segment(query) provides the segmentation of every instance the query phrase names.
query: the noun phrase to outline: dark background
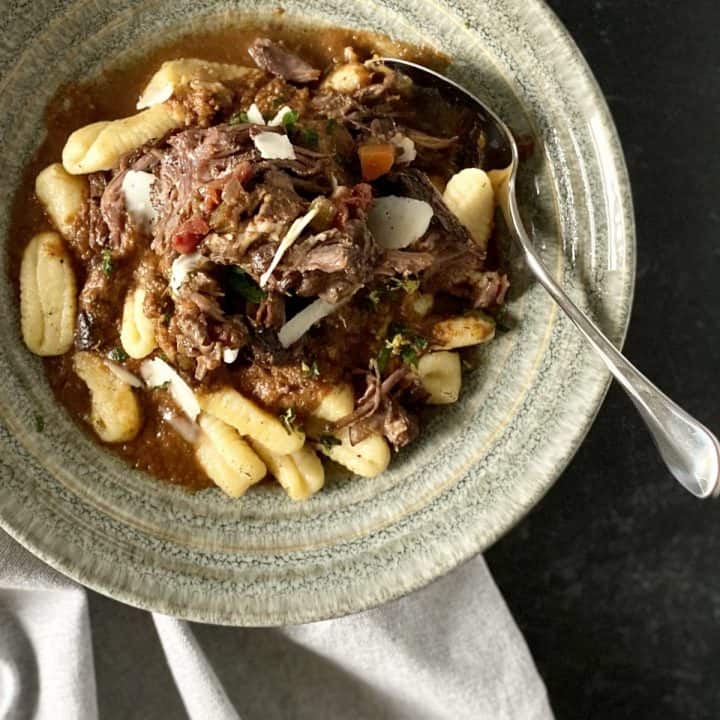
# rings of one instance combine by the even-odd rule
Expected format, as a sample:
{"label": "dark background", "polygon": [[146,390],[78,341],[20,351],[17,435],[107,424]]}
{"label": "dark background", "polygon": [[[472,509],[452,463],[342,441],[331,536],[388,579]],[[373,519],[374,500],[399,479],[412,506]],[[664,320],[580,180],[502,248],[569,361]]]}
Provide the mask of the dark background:
{"label": "dark background", "polygon": [[[535,657],[559,720],[578,718],[652,720],[720,718],[720,505],[695,500],[671,479],[658,458],[645,428],[620,388],[613,386],[590,434],[567,471],[532,514],[487,554],[489,565]],[[609,101],[625,151],[634,192],[638,234],[638,276],[634,310],[625,353],[683,407],[716,430],[720,429],[720,110],[720,3],[714,0],[549,0],[585,55]]]}

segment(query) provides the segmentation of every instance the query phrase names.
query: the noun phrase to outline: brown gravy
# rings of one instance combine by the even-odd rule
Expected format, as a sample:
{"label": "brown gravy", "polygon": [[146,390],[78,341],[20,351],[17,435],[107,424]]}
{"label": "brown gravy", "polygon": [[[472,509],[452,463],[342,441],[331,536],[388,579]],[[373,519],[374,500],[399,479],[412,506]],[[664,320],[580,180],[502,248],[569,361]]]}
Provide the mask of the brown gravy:
{"label": "brown gravy", "polygon": [[[252,65],[246,49],[258,35],[266,35],[285,44],[318,68],[324,68],[341,59],[345,47],[352,46],[363,58],[375,53],[390,54],[437,68],[447,65],[447,58],[431,48],[397,43],[382,35],[341,28],[307,28],[286,26],[281,15],[269,25],[232,27],[218,31],[198,32],[158,47],[138,62],[110,65],[99,77],[91,81],[62,88],[48,107],[46,113],[47,135],[26,170],[24,181],[14,198],[12,236],[18,240],[11,246],[11,281],[17,285],[19,265],[24,246],[35,233],[52,228],[34,193],[35,178],[44,167],[59,160],[66,138],[77,128],[98,121],[131,115],[143,87],[163,61],[183,57],[194,57],[214,61]],[[197,465],[191,445],[182,440],[159,416],[159,409],[150,394],[141,398],[145,420],[141,433],[131,442],[116,446],[106,446],[130,462],[132,466],[189,489],[200,489],[211,486],[211,482]],[[86,385],[72,372],[72,361],[69,355],[46,359],[45,368],[49,382],[58,400],[77,418],[88,417],[89,397]],[[237,385],[239,389],[252,388],[260,379],[251,371]],[[92,433],[88,423],[83,423],[84,431]],[[137,372],[131,361],[127,365],[129,370]]]}

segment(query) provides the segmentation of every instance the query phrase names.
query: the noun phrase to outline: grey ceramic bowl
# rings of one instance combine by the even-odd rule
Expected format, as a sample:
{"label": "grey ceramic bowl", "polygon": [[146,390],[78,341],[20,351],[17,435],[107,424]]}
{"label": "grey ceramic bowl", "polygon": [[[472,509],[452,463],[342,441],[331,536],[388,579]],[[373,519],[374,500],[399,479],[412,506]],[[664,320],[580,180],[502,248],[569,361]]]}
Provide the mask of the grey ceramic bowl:
{"label": "grey ceramic bowl", "polygon": [[[251,625],[298,623],[347,614],[382,603],[424,585],[490,545],[535,505],[563,470],[587,432],[606,391],[609,375],[541,288],[525,282],[518,269],[511,308],[518,324],[486,349],[480,370],[469,376],[461,402],[432,416],[422,440],[396,458],[390,470],[375,480],[340,479],[306,504],[291,503],[277,487],[262,487],[236,502],[213,490],[192,495],[131,470],[91,442],[54,403],[39,362],[24,349],[19,337],[16,295],[10,282],[2,281],[0,329],[0,525],[53,567],[95,589],[134,605],[199,621]],[[580,306],[596,318],[611,338],[621,343],[627,325],[634,280],[634,235],[630,193],[620,146],[604,100],[578,50],[549,9],[538,0],[402,0],[291,0],[285,4],[287,22],[330,23],[382,30],[407,41],[428,41],[453,57],[452,75],[493,105],[519,132],[533,131],[538,141],[535,160],[524,169],[522,199],[528,222],[550,268]],[[3,278],[7,276],[6,246],[18,240],[8,236],[9,206],[23,167],[43,136],[43,107],[62,83],[97,72],[110,56],[148,45],[194,26],[228,22],[223,12],[238,4],[221,0],[115,0],[111,2],[33,0],[0,17],[0,167],[0,235]],[[268,13],[276,0],[243,2],[243,12]],[[37,432],[35,416],[44,416],[44,432]]]}

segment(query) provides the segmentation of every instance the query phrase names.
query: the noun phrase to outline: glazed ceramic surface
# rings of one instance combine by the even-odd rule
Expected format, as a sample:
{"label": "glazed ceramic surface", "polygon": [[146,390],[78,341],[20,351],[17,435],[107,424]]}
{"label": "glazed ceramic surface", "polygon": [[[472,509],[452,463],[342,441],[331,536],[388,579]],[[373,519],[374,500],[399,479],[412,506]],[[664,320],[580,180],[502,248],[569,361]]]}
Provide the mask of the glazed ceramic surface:
{"label": "glazed ceramic surface", "polygon": [[[337,476],[309,503],[292,503],[277,486],[262,486],[236,502],[213,490],[192,495],[133,470],[95,445],[54,402],[39,361],[22,346],[14,286],[4,279],[0,288],[0,525],[53,567],[95,589],[134,605],[199,621],[249,625],[289,624],[337,616],[368,608],[416,589],[487,547],[522,517],[542,497],[570,460],[593,420],[609,382],[606,371],[541,288],[530,282],[518,265],[514,270],[511,310],[515,325],[484,350],[479,369],[468,375],[460,403],[433,413],[420,440],[396,457],[388,472],[373,480]],[[402,0],[295,0],[285,3],[285,23],[334,24],[386,31],[398,39],[429,42],[454,58],[450,74],[487,101],[520,133],[535,134],[535,155],[522,170],[521,201],[529,227],[547,263],[575,301],[597,319],[611,338],[621,343],[627,325],[634,279],[634,235],[631,202],[622,153],[603,98],[577,49],[549,9],[538,0]],[[253,0],[237,3],[208,0],[96,1],[54,2],[12,2],[13,11],[0,13],[0,230],[2,278],[8,275],[5,247],[18,240],[9,236],[9,208],[23,168],[43,136],[43,109],[61,84],[97,73],[110,57],[136,52],[194,28],[242,22],[242,16],[227,11],[269,14],[278,3]]]}

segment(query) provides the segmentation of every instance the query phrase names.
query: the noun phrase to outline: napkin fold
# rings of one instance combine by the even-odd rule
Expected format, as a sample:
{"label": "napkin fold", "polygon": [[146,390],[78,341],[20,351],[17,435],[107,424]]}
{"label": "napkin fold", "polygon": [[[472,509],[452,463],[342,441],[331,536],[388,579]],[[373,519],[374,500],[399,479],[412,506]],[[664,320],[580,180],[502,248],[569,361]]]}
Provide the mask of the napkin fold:
{"label": "napkin fold", "polygon": [[[282,628],[226,628],[197,625],[158,614],[152,615],[157,633],[142,638],[147,647],[160,642],[167,666],[143,666],[143,675],[151,682],[154,674],[171,673],[189,720],[380,720],[462,720],[466,718],[496,720],[551,720],[553,716],[544,689],[525,642],[480,556],[423,589],[382,607],[339,619]],[[0,531],[0,719],[94,720],[99,717],[87,594],[82,587],[52,570]],[[114,705],[103,709],[102,720],[136,717],[169,719],[167,714],[149,714],[138,705],[129,679],[119,674],[112,681],[129,687],[113,688]],[[116,623],[115,602],[103,602],[92,623]],[[157,683],[158,692],[167,692],[167,684]],[[168,707],[177,706],[176,700],[170,697]],[[137,654],[137,637],[132,644]]]}

